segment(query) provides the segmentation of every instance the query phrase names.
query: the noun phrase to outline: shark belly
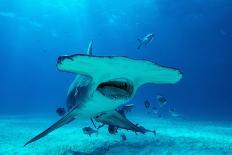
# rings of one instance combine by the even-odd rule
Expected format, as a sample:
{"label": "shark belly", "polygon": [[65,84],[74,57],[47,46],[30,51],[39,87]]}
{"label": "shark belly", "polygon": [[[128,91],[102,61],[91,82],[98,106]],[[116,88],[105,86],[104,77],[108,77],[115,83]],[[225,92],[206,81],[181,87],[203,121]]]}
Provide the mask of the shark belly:
{"label": "shark belly", "polygon": [[101,113],[105,111],[113,110],[115,109],[122,104],[126,102],[127,101],[119,100],[121,101],[115,100],[114,100],[107,98],[103,96],[98,92],[94,93],[93,97],[83,104],[81,108],[76,111],[77,112],[76,115],[77,118],[86,119],[88,119],[96,116]]}

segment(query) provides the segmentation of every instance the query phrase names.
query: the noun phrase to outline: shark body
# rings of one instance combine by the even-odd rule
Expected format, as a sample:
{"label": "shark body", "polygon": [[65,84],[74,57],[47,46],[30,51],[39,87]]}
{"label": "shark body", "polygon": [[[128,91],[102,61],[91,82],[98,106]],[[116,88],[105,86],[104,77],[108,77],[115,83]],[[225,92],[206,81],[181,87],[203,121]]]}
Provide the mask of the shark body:
{"label": "shark body", "polygon": [[[108,122],[107,117],[108,117],[107,112],[111,110],[109,119],[115,118],[118,122],[122,116],[120,116],[116,113],[113,112],[117,107],[129,101],[134,95],[137,89],[144,84],[148,83],[163,84],[173,84],[179,81],[183,77],[180,71],[176,69],[165,67],[159,65],[146,60],[138,60],[125,57],[101,56],[92,56],[92,51],[87,54],[77,54],[66,56],[59,56],[57,62],[57,67],[59,71],[68,72],[78,74],[76,78],[70,86],[67,96],[66,106],[67,104],[68,113],[44,131],[27,142],[24,146],[25,146],[45,136],[54,130],[62,126],[71,122],[77,118],[80,119],[96,119],[100,116],[106,116],[104,117],[100,117],[102,121]],[[139,128],[129,121],[121,119],[122,123],[118,123],[126,129],[141,132]],[[92,49],[92,46],[88,49]]]}

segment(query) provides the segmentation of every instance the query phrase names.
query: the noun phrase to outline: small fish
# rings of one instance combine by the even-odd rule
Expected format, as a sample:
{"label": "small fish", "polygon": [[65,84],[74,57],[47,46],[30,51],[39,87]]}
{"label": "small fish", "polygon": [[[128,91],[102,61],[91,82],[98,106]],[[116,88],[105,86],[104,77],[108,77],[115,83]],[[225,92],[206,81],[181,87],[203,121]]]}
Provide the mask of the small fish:
{"label": "small fish", "polygon": [[170,107],[169,112],[172,117],[179,117],[182,116],[178,113],[177,112],[175,108],[171,108]]}
{"label": "small fish", "polygon": [[167,99],[164,97],[160,95],[159,94],[156,98],[158,102],[161,107],[167,104]]}
{"label": "small fish", "polygon": [[89,127],[85,127],[83,128],[82,129],[83,133],[89,135],[90,136],[95,133],[98,133],[98,131],[93,129],[94,128]]}
{"label": "small fish", "polygon": [[144,105],[146,109],[147,107],[147,110],[150,106],[150,102],[147,100],[145,100]]}
{"label": "small fish", "polygon": [[127,139],[125,134],[121,134],[120,137],[121,135],[121,140],[123,141],[127,141],[125,140]]}
{"label": "small fish", "polygon": [[66,112],[64,108],[58,108],[57,107],[56,112],[59,116],[63,116]]}
{"label": "small fish", "polygon": [[152,33],[147,34],[145,37],[141,38],[143,39],[138,39],[139,43],[139,46],[136,48],[139,49],[143,46],[144,47],[148,45],[146,44],[148,44],[153,40],[154,36]]}

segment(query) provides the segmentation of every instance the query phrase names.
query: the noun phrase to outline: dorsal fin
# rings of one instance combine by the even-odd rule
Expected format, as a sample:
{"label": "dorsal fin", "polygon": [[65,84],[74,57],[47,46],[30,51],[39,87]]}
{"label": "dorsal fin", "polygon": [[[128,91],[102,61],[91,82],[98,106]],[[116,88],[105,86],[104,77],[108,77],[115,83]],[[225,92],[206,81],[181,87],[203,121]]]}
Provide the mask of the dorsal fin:
{"label": "dorsal fin", "polygon": [[93,40],[91,40],[88,46],[87,53],[87,55],[92,55],[93,45]]}

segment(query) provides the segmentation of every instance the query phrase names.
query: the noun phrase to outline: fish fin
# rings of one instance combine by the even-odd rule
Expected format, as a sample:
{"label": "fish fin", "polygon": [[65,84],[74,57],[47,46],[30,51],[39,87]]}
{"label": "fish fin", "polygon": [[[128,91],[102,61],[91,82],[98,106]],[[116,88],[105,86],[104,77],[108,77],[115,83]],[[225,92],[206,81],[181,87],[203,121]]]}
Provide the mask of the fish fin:
{"label": "fish fin", "polygon": [[87,55],[93,55],[92,50],[93,52],[93,40],[91,40],[88,46],[87,53]]}
{"label": "fish fin", "polygon": [[104,127],[105,124],[103,123],[97,127],[97,130],[103,127]]}
{"label": "fish fin", "polygon": [[97,128],[92,118],[90,119],[94,127]]}
{"label": "fish fin", "polygon": [[124,77],[134,83],[138,86],[148,83],[163,84],[173,84],[178,82],[182,77],[182,73],[178,70],[173,68],[165,67],[147,60],[132,59],[127,57],[107,56],[92,56],[80,54],[76,54],[68,56],[61,56],[58,58],[57,65],[58,70],[72,73],[84,75],[90,77],[96,84],[101,82]]}
{"label": "fish fin", "polygon": [[141,42],[137,48],[138,49],[140,49],[142,46]]}
{"label": "fish fin", "polygon": [[69,113],[68,113],[63,117],[59,120],[44,131],[39,134],[27,142],[26,142],[24,146],[25,146],[35,141],[40,139],[56,129],[64,125],[69,123],[75,119],[72,115],[71,111],[72,112],[71,110]]}
{"label": "fish fin", "polygon": [[139,49],[141,48],[143,44],[142,45],[142,40],[141,39],[137,39],[139,43],[139,46],[136,48]]}

